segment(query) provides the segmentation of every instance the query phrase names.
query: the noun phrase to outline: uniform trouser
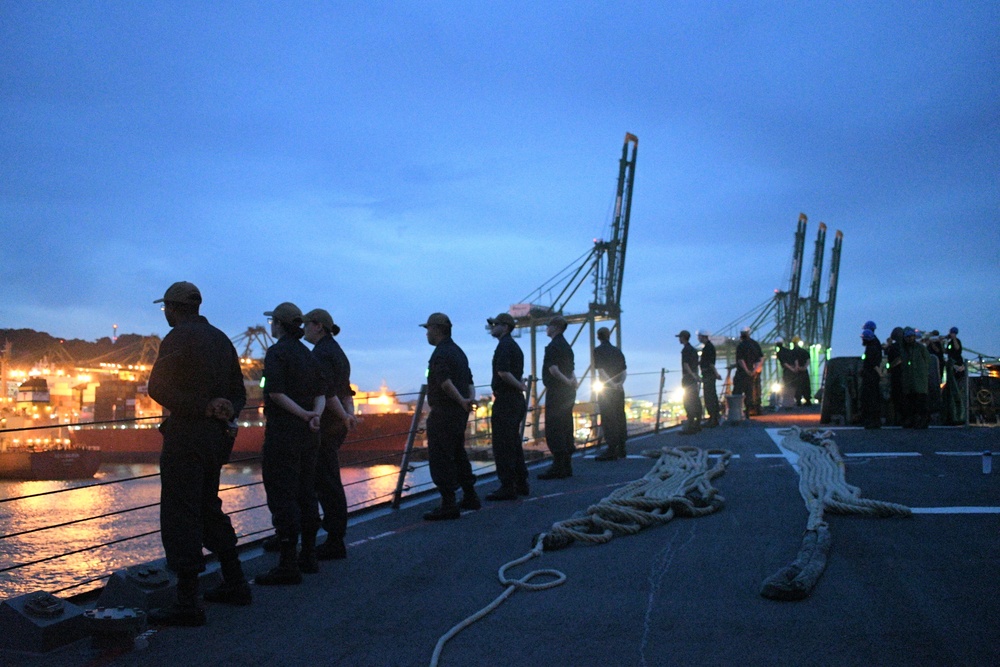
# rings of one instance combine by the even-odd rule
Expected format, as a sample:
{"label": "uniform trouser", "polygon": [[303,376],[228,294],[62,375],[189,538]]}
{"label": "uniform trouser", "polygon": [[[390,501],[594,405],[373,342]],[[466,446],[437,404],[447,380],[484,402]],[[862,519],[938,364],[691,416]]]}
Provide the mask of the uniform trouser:
{"label": "uniform trouser", "polygon": [[514,489],[520,483],[527,481],[528,475],[524,457],[520,425],[526,414],[526,406],[523,395],[519,393],[511,396],[497,395],[493,405],[491,421],[492,437],[492,446],[498,479],[503,487]]}
{"label": "uniform trouser", "polygon": [[948,361],[946,383],[943,395],[944,415],[946,423],[955,424],[964,423],[967,419],[967,392],[965,384],[967,380],[966,373],[956,371],[953,361]]}
{"label": "uniform trouser", "polygon": [[890,401],[892,405],[894,415],[893,424],[898,426],[903,424],[909,420],[909,410],[905,395],[902,388],[901,374],[898,368],[889,370],[890,376]]}
{"label": "uniform trouser", "polygon": [[710,376],[703,375],[703,388],[705,409],[709,418],[718,421],[720,416],[720,407],[716,387],[716,382],[714,373]]}
{"label": "uniform trouser", "polygon": [[442,495],[454,494],[458,488],[470,489],[474,487],[476,478],[472,471],[465,447],[465,432],[469,414],[460,408],[453,409],[433,407],[427,419],[427,435],[429,466],[432,480]]}
{"label": "uniform trouser", "polygon": [[186,419],[171,417],[161,427],[164,439],[160,460],[161,484],[160,518],[162,539],[168,568],[183,575],[204,571],[203,546],[216,554],[236,549],[237,539],[230,520],[222,511],[222,502],[218,495],[221,468],[229,459],[233,443],[226,435],[224,426],[220,421],[212,419]]}
{"label": "uniform trouser", "polygon": [[918,428],[923,428],[928,425],[930,416],[929,408],[928,393],[921,393],[914,392],[906,394],[907,414],[907,420],[903,426],[912,426]]}
{"label": "uniform trouser", "polygon": [[861,408],[861,417],[864,425],[879,425],[881,421],[881,403],[880,378],[877,372],[870,373],[862,373],[860,398]]}
{"label": "uniform trouser", "polygon": [[812,400],[811,385],[808,371],[800,371],[797,375],[795,394],[796,403],[801,399],[808,403]]}
{"label": "uniform trouser", "polygon": [[697,383],[681,383],[684,391],[684,397],[683,401],[687,419],[697,422],[701,420],[702,416],[702,406]]}
{"label": "uniform trouser", "polygon": [[627,437],[627,424],[625,410],[625,395],[623,389],[613,388],[605,388],[600,394],[598,399],[601,418],[601,426],[606,445],[612,451],[624,454]]}
{"label": "uniform trouser", "polygon": [[573,415],[572,411],[575,401],[575,392],[553,392],[550,388],[545,405],[545,433],[547,447],[553,455],[570,455],[575,449]]}
{"label": "uniform trouser", "polygon": [[733,382],[733,387],[732,391],[734,395],[742,395],[744,400],[744,411],[748,416],[752,402],[752,389],[753,385],[752,378],[746,373],[738,369],[734,375]]}
{"label": "uniform trouser", "polygon": [[338,451],[346,438],[348,431],[346,424],[339,423],[334,427],[328,428],[322,434],[316,462],[315,488],[319,504],[323,511],[322,526],[332,540],[342,540],[346,534],[348,515],[347,501],[341,477]]}
{"label": "uniform trouser", "polygon": [[268,507],[272,514],[272,522],[279,538],[290,538],[318,530],[320,523],[315,487],[316,460],[320,434],[311,431],[307,422],[290,416],[269,419],[266,426],[262,455],[262,475]]}

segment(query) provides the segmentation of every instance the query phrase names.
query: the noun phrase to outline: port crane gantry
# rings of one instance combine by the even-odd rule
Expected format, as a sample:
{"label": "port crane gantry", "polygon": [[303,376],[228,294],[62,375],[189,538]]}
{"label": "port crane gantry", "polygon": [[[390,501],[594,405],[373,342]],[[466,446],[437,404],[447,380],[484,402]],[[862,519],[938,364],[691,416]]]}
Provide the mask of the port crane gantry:
{"label": "port crane gantry", "polygon": [[[263,359],[267,349],[275,342],[265,327],[260,325],[247,327],[247,330],[231,339],[240,356],[240,363],[245,379],[257,382],[261,379],[263,371]],[[258,353],[254,354],[256,348]]]}
{"label": "port crane gantry", "polygon": [[811,381],[814,394],[820,385],[819,367],[827,358],[831,345],[843,235],[841,231],[836,232],[831,251],[826,302],[820,300],[827,226],[820,222],[814,247],[810,288],[807,298],[800,295],[802,272],[804,267],[807,215],[800,213],[795,235],[788,291],[775,290],[773,297],[720,329],[717,333],[729,337],[725,344],[717,346],[720,354],[725,354],[729,366],[735,363],[735,340],[738,335],[737,327],[748,326],[764,350],[766,359],[761,380],[765,390],[781,375],[773,354],[774,344],[778,338],[788,341],[798,335],[809,348],[812,364]]}
{"label": "port crane gantry", "polygon": [[[590,362],[583,376],[591,375],[591,383],[597,378],[592,359],[596,336],[596,322],[610,320],[617,345],[621,347],[621,299],[637,151],[638,137],[626,132],[621,154],[610,236],[608,240],[596,240],[589,250],[510,309],[518,329],[526,329],[530,336],[531,375],[539,378],[537,332],[555,316],[562,315],[572,328],[576,325],[575,333],[567,329],[567,339],[572,346],[584,331],[589,331]],[[574,307],[573,301],[584,285],[592,286],[592,297],[585,309]],[[540,399],[545,391],[539,392],[538,383],[532,384],[532,403],[537,414]],[[539,421],[536,414],[534,421],[536,434]]]}

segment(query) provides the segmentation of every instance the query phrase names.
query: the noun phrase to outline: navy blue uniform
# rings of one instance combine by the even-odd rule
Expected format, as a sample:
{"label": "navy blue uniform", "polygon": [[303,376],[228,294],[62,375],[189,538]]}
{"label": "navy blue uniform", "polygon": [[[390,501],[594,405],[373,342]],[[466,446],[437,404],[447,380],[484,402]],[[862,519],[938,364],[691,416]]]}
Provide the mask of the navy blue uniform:
{"label": "navy blue uniform", "polygon": [[[681,382],[684,392],[684,405],[687,418],[696,424],[702,419],[702,407],[697,378],[683,372]],[[683,345],[681,355],[682,369],[684,365],[693,370],[698,368],[699,364],[698,353],[688,341]]]}
{"label": "navy blue uniform", "polygon": [[862,363],[860,400],[861,406],[861,416],[863,424],[866,428],[878,428],[881,424],[881,397],[879,368],[882,362],[882,349],[881,344],[877,337],[872,338],[864,343],[865,350]]}
{"label": "navy blue uniform", "polygon": [[[348,433],[347,425],[327,408],[321,418],[321,440],[317,458],[315,484],[317,497],[323,511],[322,526],[334,541],[342,541],[346,533],[348,513],[346,496],[341,478],[338,452]],[[336,397],[347,410],[354,393],[350,386],[350,363],[345,353],[331,334],[327,333],[315,345],[312,352],[319,363],[320,369],[327,386],[326,398]]]}
{"label": "navy blue uniform", "polygon": [[528,474],[524,459],[523,447],[520,426],[526,414],[526,403],[524,393],[498,376],[502,372],[508,372],[516,379],[521,380],[523,374],[524,358],[523,352],[511,335],[508,333],[499,339],[492,360],[492,380],[491,385],[494,395],[491,419],[492,445],[498,478],[503,488],[514,489],[527,484]]}
{"label": "navy blue uniform", "polygon": [[753,372],[756,365],[762,358],[762,352],[758,344],[750,338],[744,338],[738,343],[735,354],[737,363],[733,381],[733,394],[743,394],[746,414],[749,418],[751,413],[756,414],[759,409],[759,404],[755,399],[755,380],[760,374],[751,375],[744,371],[738,362],[742,359],[748,369]]}
{"label": "navy blue uniform", "polygon": [[452,399],[441,386],[449,379],[461,395],[465,395],[473,383],[473,379],[466,355],[449,336],[437,343],[429,361],[427,398],[431,409],[427,419],[427,435],[429,464],[432,480],[442,495],[453,494],[460,487],[467,491],[474,489],[475,479],[464,445],[468,414],[464,407]]}
{"label": "navy blue uniform", "polygon": [[320,524],[315,488],[315,471],[319,434],[312,432],[308,423],[276,404],[269,394],[276,393],[284,394],[305,410],[312,411],[316,396],[325,395],[326,389],[318,363],[308,348],[293,335],[287,333],[266,351],[264,367],[264,411],[266,418],[265,436],[262,451],[262,476],[274,527],[279,538],[295,540],[302,533],[315,533]]}
{"label": "navy blue uniform", "polygon": [[575,450],[573,418],[572,410],[575,403],[576,388],[566,384],[550,373],[550,366],[556,366],[564,376],[571,377],[575,372],[574,353],[564,336],[560,333],[551,339],[550,343],[545,347],[543,361],[543,383],[546,388],[545,418],[546,424],[545,430],[547,447],[555,455],[570,455]]}
{"label": "navy blue uniform", "polygon": [[218,493],[221,466],[228,462],[233,446],[233,438],[222,420],[206,416],[208,406],[213,398],[226,398],[232,403],[236,416],[243,409],[246,397],[238,354],[227,336],[201,316],[195,321],[178,324],[163,339],[148,383],[149,395],[171,413],[159,427],[164,440],[160,459],[161,481],[160,517],[162,538],[168,568],[181,574],[194,574],[204,570],[203,546],[216,554],[236,549],[237,539],[229,518],[223,512]]}
{"label": "navy blue uniform", "polygon": [[700,355],[699,362],[703,383],[705,409],[711,420],[718,421],[720,414],[720,409],[716,387],[717,372],[715,367],[716,363],[716,350],[714,344],[706,340]]}
{"label": "navy blue uniform", "polygon": [[[627,427],[625,409],[625,394],[622,386],[604,386],[598,395],[602,432],[609,451],[621,456],[625,456],[625,445],[627,437]],[[594,350],[594,358],[595,368],[604,372],[606,376],[617,384],[622,382],[622,376],[627,368],[625,357],[622,352],[608,341],[602,341]]]}

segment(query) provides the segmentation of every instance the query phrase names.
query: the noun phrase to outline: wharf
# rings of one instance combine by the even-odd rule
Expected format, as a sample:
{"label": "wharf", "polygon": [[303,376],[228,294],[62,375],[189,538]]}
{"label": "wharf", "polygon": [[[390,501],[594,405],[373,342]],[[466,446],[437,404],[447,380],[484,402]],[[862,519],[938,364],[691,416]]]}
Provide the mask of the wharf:
{"label": "wharf", "polygon": [[[529,552],[534,535],[607,496],[613,489],[646,473],[654,461],[638,454],[670,445],[733,451],[727,472],[712,483],[727,500],[720,512],[700,518],[683,518],[596,546],[576,545],[543,555],[507,572],[515,578],[545,567],[566,573],[565,584],[542,592],[520,591],[444,645],[441,666],[502,665],[1000,665],[1000,594],[996,577],[1000,556],[1000,472],[982,474],[981,452],[1000,450],[1000,428],[932,428],[924,431],[835,428],[835,439],[846,460],[847,481],[861,489],[863,497],[901,503],[915,510],[910,519],[827,515],[833,542],[826,570],[811,596],[799,602],[778,602],[760,597],[761,582],[796,558],[808,514],[798,491],[798,475],[776,445],[774,427],[798,422],[817,427],[814,415],[792,413],[790,417],[764,418],[681,437],[675,430],[629,440],[629,459],[608,463],[577,456],[571,480],[531,481],[532,496],[519,501],[487,504],[457,521],[427,523],[420,516],[437,501],[433,496],[411,501],[398,511],[376,511],[353,518],[349,531],[349,559],[321,563],[321,571],[296,587],[253,587],[254,604],[244,609],[210,604],[208,625],[199,629],[158,628],[147,637],[148,646],[122,654],[102,653],[81,642],[46,655],[0,654],[5,665],[133,665],[152,666],[289,665],[428,665],[439,637],[502,594],[497,568]],[[249,574],[267,569],[276,558],[255,548],[245,554]],[[483,481],[480,495],[496,487],[495,481]]]}

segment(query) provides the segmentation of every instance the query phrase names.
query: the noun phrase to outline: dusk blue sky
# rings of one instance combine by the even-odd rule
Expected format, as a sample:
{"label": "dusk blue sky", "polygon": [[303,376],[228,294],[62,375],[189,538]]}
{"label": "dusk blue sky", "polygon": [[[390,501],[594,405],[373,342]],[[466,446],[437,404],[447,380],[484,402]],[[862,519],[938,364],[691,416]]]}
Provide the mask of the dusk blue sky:
{"label": "dusk blue sky", "polygon": [[[167,333],[156,299],[176,279],[196,282],[204,294],[203,314],[232,337],[264,320],[262,313],[284,300],[332,311],[361,388],[417,389],[431,351],[418,325],[434,310],[449,313],[478,383],[487,383],[494,342],[484,330],[485,319],[519,301],[608,233],[624,134],[638,135],[638,156],[623,295],[623,345],[632,373],[679,367],[678,329],[720,328],[787,286],[798,213],[808,214],[807,264],[819,221],[829,225],[826,266],[835,229],[845,233],[833,343],[834,355],[858,355],[861,324],[874,318],[882,339],[895,324],[944,330],[956,324],[967,348],[998,355],[997,288],[1000,277],[1000,4],[993,2],[145,2],[42,2],[7,0],[0,5],[0,223],[2,230],[0,325],[90,340],[113,333]],[[651,391],[655,377],[635,375],[629,392]]]}

